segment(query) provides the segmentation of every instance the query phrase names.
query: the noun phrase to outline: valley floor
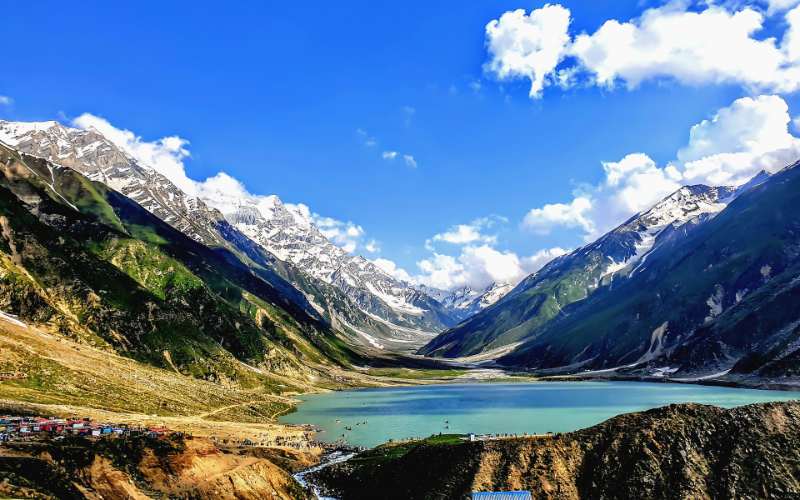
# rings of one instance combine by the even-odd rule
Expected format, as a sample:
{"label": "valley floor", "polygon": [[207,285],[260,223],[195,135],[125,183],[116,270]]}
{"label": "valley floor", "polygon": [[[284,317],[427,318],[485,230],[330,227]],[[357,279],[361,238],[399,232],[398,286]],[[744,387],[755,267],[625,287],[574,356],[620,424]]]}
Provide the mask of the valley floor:
{"label": "valley floor", "polygon": [[[0,496],[71,498],[143,498],[151,496],[188,496],[203,498],[260,498],[265,496],[299,498],[291,472],[316,464],[327,449],[313,441],[312,427],[277,424],[277,417],[294,409],[299,393],[344,388],[409,384],[441,383],[469,375],[467,368],[450,368],[434,360],[385,358],[385,368],[342,369],[328,366],[315,368],[326,371],[327,379],[301,381],[270,374],[271,386],[243,388],[233,382],[200,380],[172,370],[156,368],[84,342],[77,342],[5,315],[0,318],[0,414],[15,414],[88,418],[94,421],[134,426],[163,427],[174,433],[192,437],[180,449],[168,452],[170,477],[155,477],[147,458],[161,445],[157,443],[136,444],[144,449],[145,457],[135,463],[98,451],[105,446],[86,439],[67,437],[67,444],[47,436],[33,442],[17,441],[0,444]],[[74,454],[77,448],[83,458],[67,465],[52,459],[65,446]],[[77,477],[75,481],[64,479],[53,489],[42,488],[52,474],[62,478]],[[27,469],[33,476],[20,473]]]}
{"label": "valley floor", "polygon": [[[80,438],[9,443],[0,446],[0,495],[21,497],[66,498],[140,498],[166,496],[190,496],[198,498],[300,498],[311,493],[299,487],[290,474],[317,464],[328,450],[314,441],[312,427],[277,424],[277,417],[294,409],[300,393],[343,388],[456,382],[530,380],[534,377],[463,362],[448,362],[410,357],[383,359],[383,368],[365,367],[352,370],[324,367],[329,377],[324,383],[286,379],[273,373],[273,386],[244,388],[231,382],[202,380],[138,362],[108,350],[77,342],[4,316],[0,320],[0,413],[66,417],[79,416],[102,422],[163,427],[188,437],[177,442],[123,440],[112,446]],[[517,466],[503,465],[505,451],[490,452],[491,444],[481,444],[481,463],[494,464],[494,472],[476,472],[471,481],[486,475],[486,485],[516,486],[500,480],[518,477],[521,485],[527,485],[529,469],[517,470]],[[346,498],[367,497],[341,486],[342,474],[360,474],[357,461],[328,469],[320,479],[328,481],[333,491],[348,493]],[[545,378],[553,380],[620,377],[616,372]],[[441,464],[433,460],[436,471],[453,458],[448,450]],[[384,467],[399,465],[394,449]],[[554,488],[577,487],[548,478]],[[42,480],[46,477],[60,477],[55,483]],[[401,463],[398,478],[408,472]],[[707,379],[684,382],[716,383]],[[136,453],[126,451],[125,447],[135,447]],[[374,487],[365,483],[363,493]],[[796,418],[796,410],[786,414]]]}

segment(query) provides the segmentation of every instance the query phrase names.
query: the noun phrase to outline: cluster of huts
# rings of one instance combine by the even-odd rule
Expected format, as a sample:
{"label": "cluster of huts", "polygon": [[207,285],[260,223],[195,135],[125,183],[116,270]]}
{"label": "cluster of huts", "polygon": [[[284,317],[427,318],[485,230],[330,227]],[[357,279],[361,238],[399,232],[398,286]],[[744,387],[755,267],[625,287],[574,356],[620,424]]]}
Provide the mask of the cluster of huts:
{"label": "cluster of huts", "polygon": [[130,426],[123,424],[97,423],[88,418],[72,418],[66,419],[51,417],[47,418],[41,417],[19,416],[0,416],[0,442],[4,442],[32,437],[48,435],[64,436],[72,435],[92,437],[139,434],[158,437],[168,434],[168,430],[163,427],[150,427]]}

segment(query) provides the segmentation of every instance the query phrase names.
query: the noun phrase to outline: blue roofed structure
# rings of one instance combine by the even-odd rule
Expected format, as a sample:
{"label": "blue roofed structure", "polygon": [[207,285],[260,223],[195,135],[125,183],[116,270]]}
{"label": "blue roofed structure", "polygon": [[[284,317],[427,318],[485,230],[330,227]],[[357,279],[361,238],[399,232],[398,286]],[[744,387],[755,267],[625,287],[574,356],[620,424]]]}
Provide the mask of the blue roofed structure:
{"label": "blue roofed structure", "polygon": [[503,492],[472,492],[471,497],[472,500],[531,500],[531,493],[528,491],[505,491]]}

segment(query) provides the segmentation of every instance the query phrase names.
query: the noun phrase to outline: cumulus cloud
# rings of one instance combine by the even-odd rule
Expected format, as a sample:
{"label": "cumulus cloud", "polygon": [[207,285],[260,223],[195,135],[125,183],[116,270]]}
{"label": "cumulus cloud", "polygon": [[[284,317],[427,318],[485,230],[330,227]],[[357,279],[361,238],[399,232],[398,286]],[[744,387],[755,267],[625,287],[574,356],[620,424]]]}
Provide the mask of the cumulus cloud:
{"label": "cumulus cloud", "polygon": [[8,96],[2,95],[0,95],[0,105],[8,106],[10,105],[14,102],[12,98]]}
{"label": "cumulus cloud", "polygon": [[490,230],[508,222],[505,217],[494,215],[478,218],[466,224],[457,224],[427,240],[425,246],[431,253],[430,257],[422,259],[417,262],[419,273],[412,278],[414,282],[441,289],[450,289],[466,286],[476,289],[484,288],[493,282],[510,283],[515,284],[553,258],[564,253],[564,249],[556,248],[540,251],[530,256],[520,256],[513,251],[496,249],[498,239],[496,234],[491,234]]}
{"label": "cumulus cloud", "polygon": [[393,161],[397,159],[402,159],[403,163],[410,168],[417,168],[417,162],[414,156],[410,154],[402,154],[397,151],[392,150],[388,150],[383,152],[381,156],[385,160],[389,161]]}
{"label": "cumulus cloud", "polygon": [[[647,80],[666,78],[692,85],[734,83],[759,91],[790,92],[800,89],[800,15],[797,6],[786,14],[781,43],[773,37],[758,37],[764,28],[765,14],[757,7],[746,5],[737,9],[709,2],[703,10],[690,9],[691,2],[676,0],[659,7],[647,9],[639,17],[625,21],[609,19],[592,33],[583,33],[573,37],[569,33],[570,11],[559,5],[547,5],[528,14],[523,10],[508,11],[486,25],[486,39],[488,56],[487,71],[500,79],[526,78],[531,82],[530,96],[536,99],[549,84],[567,87],[580,83],[611,87],[619,82],[632,89]],[[768,15],[794,7],[798,1],[769,1]]]}
{"label": "cumulus cloud", "polygon": [[519,257],[515,252],[499,250],[489,245],[468,245],[463,247],[457,256],[435,253],[429,258],[421,260],[417,264],[421,272],[414,280],[425,285],[446,290],[466,286],[476,289],[484,288],[493,282],[516,284],[526,276],[536,271],[552,259],[567,252],[560,248],[546,249],[528,257]]}
{"label": "cumulus cloud", "polygon": [[570,11],[560,5],[546,5],[527,14],[524,9],[505,12],[500,18],[489,22],[486,26],[487,49],[491,57],[486,66],[487,70],[501,80],[506,79],[524,77],[530,80],[531,84],[529,95],[534,98],[540,97],[546,81],[554,72],[556,67],[566,54],[570,38],[568,31],[570,20]]}
{"label": "cumulus cloud", "polygon": [[712,118],[691,127],[689,143],[677,153],[678,159],[683,165],[683,178],[688,183],[704,183],[714,185],[735,185],[745,182],[760,170],[774,171],[800,158],[800,140],[789,132],[790,115],[787,103],[781,97],[761,95],[755,98],[746,97],[737,100],[730,106],[719,110]]}
{"label": "cumulus cloud", "polygon": [[382,258],[378,258],[371,261],[385,272],[399,280],[407,282],[414,282],[414,280],[407,271],[397,266],[396,263],[388,259]]}
{"label": "cumulus cloud", "polygon": [[503,224],[508,222],[507,218],[497,215],[490,215],[492,216],[478,218],[466,224],[458,224],[451,227],[446,231],[435,235],[425,243],[429,247],[435,242],[440,242],[458,245],[477,243],[493,244],[497,242],[497,236],[493,234],[486,234],[486,230],[493,228],[499,224]]}
{"label": "cumulus cloud", "polygon": [[84,113],[72,121],[74,125],[83,129],[93,129],[100,133],[141,164],[149,166],[168,178],[181,189],[192,196],[196,195],[196,182],[188,178],[185,172],[184,161],[190,154],[187,148],[189,141],[177,136],[170,136],[152,141],[146,141],[129,130],[116,128],[110,122],[103,118],[88,113]]}
{"label": "cumulus cloud", "polygon": [[523,267],[529,274],[537,271],[554,259],[569,252],[567,250],[560,247],[551,247],[553,248],[542,249],[530,256],[521,258]]}
{"label": "cumulus cloud", "polygon": [[633,153],[626,156],[618,162],[601,162],[606,175],[605,185],[600,189],[611,198],[611,207],[604,207],[608,213],[610,208],[613,215],[617,211],[627,214],[635,213],[651,206],[654,202],[679,188],[681,175],[673,165],[661,169],[648,155],[641,153]]}
{"label": "cumulus cloud", "polygon": [[[85,112],[74,120],[72,125],[84,129],[94,129],[113,143],[140,164],[154,169],[166,177],[189,196],[199,197],[224,213],[231,213],[245,200],[255,205],[264,216],[269,218],[279,201],[275,195],[259,195],[250,193],[243,183],[223,171],[203,181],[196,181],[187,176],[184,161],[189,158],[188,141],[177,136],[171,136],[151,141],[146,141],[131,131],[115,127],[108,120]],[[307,206],[303,204],[284,203],[284,207],[291,213],[298,224],[305,225],[315,224],[326,238],[346,251],[351,253],[362,247],[369,245],[371,253],[378,250],[378,244],[373,240],[364,244],[365,232],[361,226],[350,221],[342,221],[315,213]]]}
{"label": "cumulus cloud", "polygon": [[789,132],[790,116],[788,106],[781,97],[772,95],[740,98],[691,128],[687,144],[676,153],[676,160],[661,167],[645,153],[632,153],[618,161],[601,163],[606,178],[599,184],[582,189],[571,202],[551,204],[531,210],[525,217],[523,225],[544,234],[556,226],[580,228],[586,240],[592,240],[632,215],[648,208],[683,185],[704,184],[713,186],[742,184],[762,170],[775,172],[800,158],[800,140]]}
{"label": "cumulus cloud", "polygon": [[476,243],[494,244],[497,240],[497,235],[484,234],[484,230],[492,227],[498,222],[505,221],[504,218],[495,216],[491,217],[478,218],[467,224],[460,224],[453,226],[446,231],[435,235],[426,243],[427,248],[431,246],[432,242],[440,242],[458,245],[462,245]]}
{"label": "cumulus cloud", "polygon": [[575,197],[570,203],[561,203],[547,204],[539,208],[535,208],[529,211],[525,216],[523,222],[524,226],[540,234],[548,234],[555,226],[574,227],[580,228],[588,232],[593,231],[594,225],[593,221],[586,216],[592,207],[592,200],[584,196]]}

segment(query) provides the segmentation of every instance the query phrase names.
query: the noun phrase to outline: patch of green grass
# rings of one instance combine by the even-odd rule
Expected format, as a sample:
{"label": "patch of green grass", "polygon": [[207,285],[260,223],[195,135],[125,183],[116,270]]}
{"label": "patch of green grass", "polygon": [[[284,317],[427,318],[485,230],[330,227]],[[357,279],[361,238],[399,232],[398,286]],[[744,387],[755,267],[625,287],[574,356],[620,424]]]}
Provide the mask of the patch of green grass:
{"label": "patch of green grass", "polygon": [[401,458],[413,450],[421,446],[450,446],[462,444],[464,443],[463,435],[457,434],[443,434],[431,436],[427,438],[419,440],[399,442],[389,442],[367,451],[359,454],[349,461],[354,465],[373,465],[393,461]]}

